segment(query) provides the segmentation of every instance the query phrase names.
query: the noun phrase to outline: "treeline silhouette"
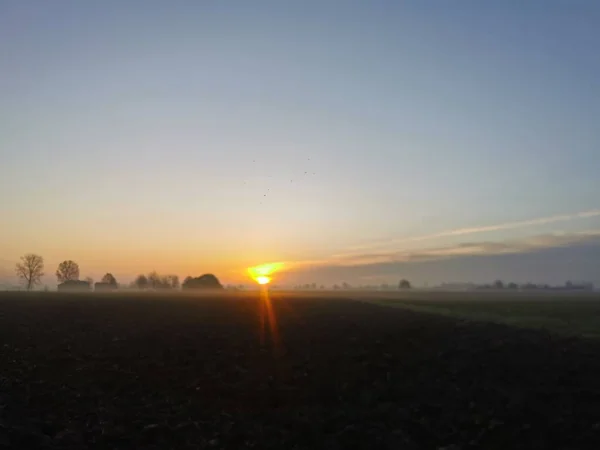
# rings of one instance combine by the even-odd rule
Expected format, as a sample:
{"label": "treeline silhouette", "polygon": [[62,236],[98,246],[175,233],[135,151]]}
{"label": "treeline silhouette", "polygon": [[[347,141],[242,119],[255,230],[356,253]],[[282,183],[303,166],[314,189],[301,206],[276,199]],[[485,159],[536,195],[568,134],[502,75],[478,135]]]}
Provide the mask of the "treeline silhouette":
{"label": "treeline silhouette", "polygon": [[[112,273],[106,273],[96,284],[90,276],[80,281],[80,269],[78,264],[71,260],[65,260],[59,264],[55,273],[58,283],[58,291],[111,291],[121,288],[143,290],[154,290],[225,289],[216,276],[209,273],[197,277],[187,276],[181,284],[177,275],[162,275],[154,271],[147,274],[140,274],[128,285],[119,284]],[[468,283],[443,283],[438,286],[433,286],[428,289],[461,290],[486,290],[519,291],[545,290],[578,291],[594,291],[594,284],[589,282],[577,282],[567,281],[563,285],[553,286],[545,284],[505,282],[501,280],[497,280],[491,283],[482,284]],[[31,290],[41,283],[41,279],[44,275],[44,260],[42,256],[32,253],[22,255],[14,270],[27,291]],[[291,289],[308,291],[313,290],[350,290],[373,291],[407,290],[412,288],[411,281],[402,278],[397,284],[389,284],[352,286],[348,283],[334,284],[329,288],[322,284],[312,283],[295,285]],[[244,285],[228,286],[227,289],[239,291],[245,289]],[[271,289],[278,289],[276,285]]]}
{"label": "treeline silhouette", "polygon": [[[108,292],[121,288],[143,290],[183,290],[204,289],[221,290],[225,288],[215,275],[208,273],[197,277],[187,276],[181,284],[178,275],[162,275],[155,271],[145,274],[139,274],[129,285],[120,285],[112,273],[106,273],[96,284],[91,277],[87,277],[83,280],[80,279],[80,267],[74,260],[65,260],[59,264],[55,273],[58,283],[58,291],[91,291],[89,290]],[[21,257],[15,268],[17,275],[28,291],[33,289],[41,283],[41,279],[44,275],[44,258],[39,255],[30,253]],[[370,287],[374,290],[399,289],[403,290],[412,288],[410,281],[402,278],[397,285],[385,285]],[[322,284],[317,287],[316,283],[307,284],[294,286],[294,289],[311,290],[319,289],[323,290],[328,289]],[[356,288],[345,282],[340,285],[335,284],[331,288],[335,290],[350,290]],[[245,289],[244,285],[228,286],[229,290],[241,291]]]}
{"label": "treeline silhouette", "polygon": [[[407,279],[403,279],[396,285],[391,285],[387,283],[379,285],[353,286],[346,282],[344,282],[340,285],[335,283],[331,288],[335,290],[392,290],[397,288],[402,290],[407,289],[411,289],[412,285]],[[318,287],[316,283],[309,283],[305,284],[296,285],[292,288],[295,290],[324,290],[328,289],[325,285],[321,284]]]}
{"label": "treeline silhouette", "polygon": [[[187,276],[181,285],[177,275],[161,275],[154,270],[147,275],[141,274],[127,287],[142,290],[167,290],[210,289],[215,290],[224,288],[216,276],[212,274],[206,274],[196,277]],[[99,282],[94,283],[92,278],[87,276],[85,280],[80,280],[80,269],[78,264],[71,260],[65,260],[59,264],[55,273],[58,283],[58,291],[89,291],[93,289],[97,291],[112,291],[119,288],[119,284],[112,273],[106,273]],[[28,291],[32,290],[41,283],[41,279],[44,275],[44,258],[39,255],[30,253],[20,257],[20,262],[16,263],[15,270],[18,277]]]}

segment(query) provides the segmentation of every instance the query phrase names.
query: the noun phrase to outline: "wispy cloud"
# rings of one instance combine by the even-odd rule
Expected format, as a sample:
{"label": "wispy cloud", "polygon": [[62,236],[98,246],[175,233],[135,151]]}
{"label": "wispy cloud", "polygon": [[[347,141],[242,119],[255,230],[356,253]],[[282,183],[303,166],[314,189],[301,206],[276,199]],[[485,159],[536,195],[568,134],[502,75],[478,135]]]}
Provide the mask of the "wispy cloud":
{"label": "wispy cloud", "polygon": [[488,282],[499,278],[519,282],[563,283],[567,280],[584,280],[599,283],[597,268],[600,257],[600,229],[582,232],[546,234],[508,242],[469,242],[408,252],[394,252],[364,255],[362,257],[325,261],[307,266],[298,266],[285,275],[284,283],[312,282],[323,283],[339,283],[343,281],[354,283],[389,282],[405,277],[418,284],[425,282],[463,281]]}
{"label": "wispy cloud", "polygon": [[577,220],[596,217],[600,217],[600,209],[595,209],[572,214],[567,214],[550,216],[522,221],[508,222],[492,225],[461,228],[443,231],[438,233],[394,239],[380,240],[366,244],[349,248],[349,252],[333,256],[335,257],[341,257],[357,255],[357,251],[371,250],[388,248],[402,244],[434,240],[447,237],[453,237],[491,232],[517,229]]}
{"label": "wispy cloud", "polygon": [[300,271],[307,267],[334,266],[346,267],[351,266],[365,266],[384,263],[407,262],[419,262],[469,256],[484,255],[497,255],[528,252],[542,249],[553,248],[583,243],[600,238],[600,230],[590,230],[586,231],[569,233],[561,232],[537,235],[522,239],[511,240],[500,242],[489,241],[473,242],[465,242],[453,245],[407,250],[394,250],[356,254],[340,255],[321,260],[300,262],[293,264],[288,264],[292,271]]}

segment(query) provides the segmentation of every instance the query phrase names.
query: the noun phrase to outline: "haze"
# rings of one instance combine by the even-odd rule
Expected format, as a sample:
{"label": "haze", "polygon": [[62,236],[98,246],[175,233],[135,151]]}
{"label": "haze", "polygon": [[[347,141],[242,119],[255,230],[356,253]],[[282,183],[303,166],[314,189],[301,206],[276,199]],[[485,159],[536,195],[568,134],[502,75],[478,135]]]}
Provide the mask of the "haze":
{"label": "haze", "polygon": [[547,282],[582,279],[599,283],[600,239],[600,140],[597,121],[600,116],[600,3],[592,1],[465,2],[321,1],[284,2],[118,1],[89,2],[12,0],[0,4],[0,280],[14,281],[13,264],[27,251],[45,256],[49,283],[55,266],[64,259],[77,260],[84,274],[97,279],[108,270],[124,281],[151,270],[182,275],[212,272],[225,282],[245,282],[248,267],[276,261],[285,263],[276,282],[393,282],[408,276],[414,283],[506,279]]}

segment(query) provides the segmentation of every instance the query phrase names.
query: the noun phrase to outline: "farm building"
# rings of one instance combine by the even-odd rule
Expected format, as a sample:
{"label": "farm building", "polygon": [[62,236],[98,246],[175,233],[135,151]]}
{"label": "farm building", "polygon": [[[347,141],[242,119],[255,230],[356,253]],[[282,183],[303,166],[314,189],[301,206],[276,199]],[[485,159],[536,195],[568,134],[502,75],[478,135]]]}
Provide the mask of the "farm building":
{"label": "farm building", "polygon": [[99,292],[108,292],[113,291],[117,289],[117,285],[113,283],[97,282],[96,282],[94,286],[94,291]]}
{"label": "farm building", "polygon": [[90,283],[86,281],[76,280],[68,280],[58,285],[58,292],[83,292],[90,291],[91,287]]}

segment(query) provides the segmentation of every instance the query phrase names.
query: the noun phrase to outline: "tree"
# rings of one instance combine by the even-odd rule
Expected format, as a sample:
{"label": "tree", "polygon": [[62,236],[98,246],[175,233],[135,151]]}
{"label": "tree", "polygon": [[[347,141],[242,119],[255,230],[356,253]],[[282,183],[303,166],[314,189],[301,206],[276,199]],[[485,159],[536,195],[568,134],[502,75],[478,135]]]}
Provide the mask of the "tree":
{"label": "tree", "polygon": [[139,289],[145,289],[147,288],[149,284],[148,280],[146,276],[142,274],[140,274],[135,280],[134,282],[135,286]]}
{"label": "tree", "polygon": [[504,283],[500,280],[496,280],[494,283],[494,288],[497,289],[503,289],[504,287]]}
{"label": "tree", "polygon": [[165,289],[171,287],[171,283],[170,276],[163,276],[159,274],[155,270],[147,275],[148,286],[153,289]]}
{"label": "tree", "polygon": [[21,262],[16,264],[15,269],[17,275],[24,283],[28,291],[32,289],[35,285],[39,284],[44,273],[43,271],[44,267],[44,261],[42,257],[38,255],[30,253],[21,257]]}
{"label": "tree", "polygon": [[59,283],[62,283],[66,281],[79,280],[79,268],[78,264],[71,260],[66,260],[59,264],[56,274]]}
{"label": "tree", "polygon": [[159,274],[155,271],[151,272],[147,276],[148,287],[152,289],[156,289],[160,287],[161,283],[161,278]]}
{"label": "tree", "polygon": [[518,289],[518,285],[516,283],[512,282],[511,282],[509,283],[508,283],[507,287],[512,290],[516,290]]}
{"label": "tree", "polygon": [[178,289],[180,286],[179,277],[176,275],[168,275],[167,278],[168,283],[171,288],[174,289]]}
{"label": "tree", "polygon": [[92,286],[94,285],[94,281],[93,278],[88,276],[89,277],[86,277],[84,281],[86,282]]}
{"label": "tree", "polygon": [[184,282],[182,286],[183,289],[216,289],[220,290],[224,288],[223,287],[215,275],[211,274],[205,274],[201,276],[196,278],[187,277]]}
{"label": "tree", "polygon": [[104,283],[116,286],[117,285],[117,281],[115,277],[110,273],[107,273],[102,277],[101,282]]}
{"label": "tree", "polygon": [[405,279],[403,279],[399,282],[399,286],[398,284],[399,289],[410,289],[411,287],[411,285],[409,281]]}

